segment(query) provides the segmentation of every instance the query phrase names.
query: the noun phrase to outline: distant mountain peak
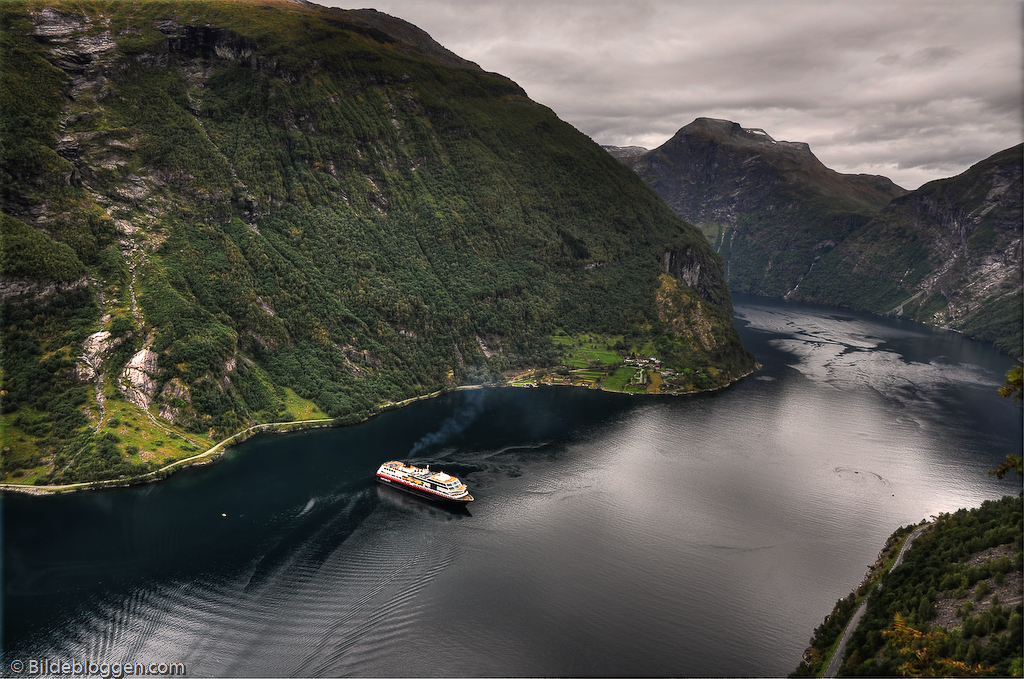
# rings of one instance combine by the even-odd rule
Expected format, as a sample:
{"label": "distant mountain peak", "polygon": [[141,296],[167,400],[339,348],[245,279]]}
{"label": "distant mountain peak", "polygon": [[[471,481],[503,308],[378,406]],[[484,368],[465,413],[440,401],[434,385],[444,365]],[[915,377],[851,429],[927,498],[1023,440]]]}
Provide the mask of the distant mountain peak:
{"label": "distant mountain peak", "polygon": [[[906,191],[883,176],[842,174],[824,166],[805,142],[777,141],[762,128],[745,128],[733,121],[701,117],[682,128],[660,147],[639,155],[611,152],[614,156],[637,171],[685,219],[698,224],[707,223],[734,224],[741,214],[762,209],[775,213],[821,199],[833,204],[827,210],[872,215]],[[837,199],[845,205],[834,204]]]}
{"label": "distant mountain peak", "polygon": [[709,135],[716,135],[743,138],[750,138],[775,143],[774,139],[764,130],[760,128],[744,128],[737,123],[729,120],[703,117],[699,117],[691,123],[680,129],[676,134],[696,134],[701,133]]}
{"label": "distant mountain peak", "polygon": [[882,176],[841,174],[823,165],[804,142],[777,141],[762,128],[745,128],[733,121],[711,118],[697,118],[656,149],[632,158],[615,156],[634,169],[679,215],[702,228],[726,263],[731,286],[738,291],[783,297],[792,294],[821,253],[842,240],[850,231],[870,220],[893,199],[907,192]]}
{"label": "distant mountain peak", "polygon": [[648,149],[638,146],[632,146],[622,147],[610,145],[601,145],[610,155],[625,163],[642,155],[648,152]]}
{"label": "distant mountain peak", "polygon": [[812,162],[825,168],[811,151],[809,144],[802,142],[779,141],[773,138],[763,128],[745,128],[735,122],[727,120],[701,117],[680,129],[666,145],[678,140],[689,138],[706,138],[736,147],[754,149],[769,153],[774,152],[790,155],[794,160],[799,159],[804,162]]}

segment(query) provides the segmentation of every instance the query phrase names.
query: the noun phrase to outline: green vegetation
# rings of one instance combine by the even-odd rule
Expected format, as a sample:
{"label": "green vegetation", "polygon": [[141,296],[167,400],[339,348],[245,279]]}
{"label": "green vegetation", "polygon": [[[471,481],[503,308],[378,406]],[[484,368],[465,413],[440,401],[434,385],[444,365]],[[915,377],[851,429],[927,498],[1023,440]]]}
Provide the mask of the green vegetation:
{"label": "green vegetation", "polygon": [[[1002,398],[1011,398],[1015,403],[1024,400],[1024,370],[1021,365],[1016,365],[1007,372],[1006,380],[1001,388],[997,391]],[[1006,455],[1006,460],[995,469],[987,472],[1001,480],[1011,471],[1015,472],[1018,477],[1024,476],[1024,456],[1018,453]]]}
{"label": "green vegetation", "polygon": [[607,336],[596,334],[585,334],[577,336],[570,336],[563,334],[557,334],[550,337],[561,352],[562,362],[566,365],[578,368],[606,365],[613,366],[623,360],[620,352],[615,350],[615,346],[624,347],[622,335],[612,336]]}
{"label": "green vegetation", "polygon": [[[605,335],[598,333],[582,333],[571,335],[560,329],[555,334],[548,337],[554,346],[554,351],[550,369],[528,371],[524,373],[510,375],[510,385],[531,386],[538,384],[570,384],[609,388],[606,382],[610,375],[622,369],[624,343],[622,335]],[[636,369],[630,368],[631,374]]]}
{"label": "green vegetation", "polygon": [[[800,295],[804,298],[835,305],[869,309],[885,314],[908,298],[910,291],[933,270],[938,262],[925,245],[921,234],[907,229],[901,219],[892,212],[883,212],[863,233],[871,236],[850,236],[842,245],[823,255],[800,285]],[[908,305],[903,311],[908,317],[915,310]]]}
{"label": "green vegetation", "polygon": [[700,363],[692,364],[687,361],[688,356],[678,351],[658,358],[655,342],[645,339],[643,333],[631,335],[639,344],[628,344],[624,335],[603,335],[599,333],[582,333],[578,335],[569,335],[560,330],[550,338],[558,348],[557,368],[546,370],[536,370],[510,375],[510,383],[519,386],[535,386],[541,384],[586,386],[611,391],[621,391],[631,393],[675,394],[690,393],[716,386],[721,372],[718,368]]}
{"label": "green vegetation", "polygon": [[[3,301],[1,425],[13,446],[3,454],[4,479],[43,483],[129,478],[256,424],[322,417],[355,422],[388,405],[466,383],[503,383],[505,375],[560,365],[556,331],[620,338],[632,345],[665,347],[665,357],[702,372],[694,388],[720,387],[754,365],[731,326],[728,290],[703,236],[676,216],[633,174],[507,79],[472,67],[430,43],[412,27],[378,13],[327,9],[284,2],[117,2],[78,0],[1,4],[0,119],[5,274],[39,284]],[[706,300],[682,284],[683,315],[700,310],[702,343],[683,325],[661,320],[657,297],[666,252],[699,252]],[[595,380],[616,352],[594,346],[572,359]],[[116,46],[66,63],[61,56],[108,32]],[[40,39],[32,22],[54,22]],[[44,290],[49,281],[69,282],[54,292]]]}
{"label": "green vegetation", "polygon": [[[870,595],[867,610],[847,646],[839,675],[877,676],[938,674],[1020,676],[1022,671],[1022,533],[1024,527],[1020,497],[1007,496],[998,501],[986,501],[979,508],[941,515],[913,544],[900,567],[882,577],[878,588]],[[828,618],[812,640],[813,649],[823,648],[843,630],[842,611],[849,617],[853,601],[837,604],[838,619],[833,626]],[[795,675],[821,673],[821,655],[801,664]]]}
{"label": "green vegetation", "polygon": [[998,390],[999,395],[1004,398],[1010,398],[1015,402],[1021,402],[1024,398],[1024,368],[1019,365],[1013,367],[1008,371],[1003,385]]}
{"label": "green vegetation", "polygon": [[[1021,675],[1022,639],[1020,593],[1022,554],[1021,536],[1024,531],[1020,498],[1008,496],[999,501],[987,501],[979,508],[941,516],[933,528],[918,538],[902,566],[884,579],[881,594],[871,598],[865,617],[851,639],[845,660],[850,674],[895,674],[898,670],[899,648],[881,632],[895,627],[897,614],[921,632],[936,626],[937,609],[961,611],[960,619],[951,622],[933,652],[936,657],[973,665],[982,664],[993,668],[991,675]],[[1002,592],[1003,597],[977,596],[979,586]],[[982,600],[987,605],[964,607],[965,602]],[[1003,608],[998,598],[1017,603]],[[1005,584],[1001,587],[993,582],[1000,574]],[[856,652],[861,662],[849,662]]]}
{"label": "green vegetation", "polygon": [[307,420],[327,418],[329,416],[322,411],[311,401],[300,398],[291,388],[285,388],[285,406],[287,414],[297,420]]}
{"label": "green vegetation", "polygon": [[606,389],[614,391],[624,390],[636,374],[636,368],[624,366],[616,369],[611,375],[607,376],[602,384]]}
{"label": "green vegetation", "polygon": [[30,279],[36,281],[49,281],[66,282],[74,281],[85,275],[85,269],[72,248],[63,243],[56,242],[20,221],[0,213],[0,233],[4,234],[0,242],[0,275]]}
{"label": "green vegetation", "polygon": [[866,597],[875,590],[880,580],[894,562],[906,539],[916,527],[912,525],[899,527],[887,541],[865,579],[858,588],[845,598],[838,600],[832,611],[815,630],[803,660],[795,672],[789,676],[821,676],[825,670],[839,644],[842,635],[857,609]]}

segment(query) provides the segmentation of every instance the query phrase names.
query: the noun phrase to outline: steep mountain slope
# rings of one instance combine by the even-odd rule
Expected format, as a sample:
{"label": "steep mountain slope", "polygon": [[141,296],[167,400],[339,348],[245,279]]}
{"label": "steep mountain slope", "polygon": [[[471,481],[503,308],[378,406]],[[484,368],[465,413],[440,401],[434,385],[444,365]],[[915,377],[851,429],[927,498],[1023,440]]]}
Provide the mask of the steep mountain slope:
{"label": "steep mountain slope", "polygon": [[679,215],[702,228],[726,263],[729,284],[734,291],[782,297],[790,293],[804,278],[814,259],[871,218],[892,199],[906,192],[884,177],[864,175],[842,175],[823,166],[804,143],[777,142],[761,129],[745,129],[731,121],[697,118],[660,147],[634,158],[622,157]]}
{"label": "steep mountain slope", "polygon": [[777,142],[761,130],[750,130],[723,120],[697,119],[656,150],[638,154],[634,150],[608,149],[620,161],[635,169],[679,215],[699,226],[725,261],[729,285],[736,291],[849,306],[882,314],[896,314],[957,329],[1021,358],[1024,353],[1021,341],[1021,147],[996,154],[957,177],[928,184],[909,194],[884,177],[840,174],[823,166],[803,143]]}
{"label": "steep mountain slope", "polygon": [[639,345],[656,339],[668,364],[712,368],[718,385],[747,372],[754,365],[731,326],[731,301],[718,258],[699,232],[673,214],[641,180],[509,80],[459,58],[407,23],[371,10],[345,11],[285,0],[120,3],[88,0],[71,2],[11,2],[0,4],[0,181],[2,185],[3,475],[41,483],[136,476],[251,424],[317,416],[352,422],[384,406],[463,382],[501,382],[502,372],[555,362],[555,329],[620,334]]}
{"label": "steep mountain slope", "polygon": [[801,285],[797,297],[861,308],[881,314],[895,314],[960,330],[971,336],[995,343],[998,348],[1017,357],[1023,357],[1022,234],[1022,185],[1023,147],[1019,145],[996,154],[952,178],[931,182],[890,204],[876,219],[848,236],[841,244],[823,256]]}

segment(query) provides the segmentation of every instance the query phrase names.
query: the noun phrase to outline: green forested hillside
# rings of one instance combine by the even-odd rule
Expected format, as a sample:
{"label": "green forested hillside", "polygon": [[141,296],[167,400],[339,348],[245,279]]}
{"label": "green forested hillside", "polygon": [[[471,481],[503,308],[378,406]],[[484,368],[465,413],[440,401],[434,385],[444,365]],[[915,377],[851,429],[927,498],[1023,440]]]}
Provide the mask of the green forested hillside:
{"label": "green forested hillside", "polygon": [[[1007,496],[998,501],[986,501],[978,508],[942,515],[916,539],[900,566],[882,576],[878,586],[869,596],[866,612],[847,644],[838,676],[1020,676],[1024,668],[1022,664],[1022,519],[1021,497]],[[824,669],[819,651],[829,651],[856,607],[854,595],[837,603],[836,609],[816,631],[809,654],[793,676],[805,676]]]}
{"label": "green forested hillside", "polygon": [[[252,423],[286,421],[303,413],[352,422],[391,403],[461,383],[502,381],[504,372],[556,363],[557,348],[548,337],[555,331],[618,333],[639,346],[657,339],[666,364],[707,369],[719,385],[749,371],[754,363],[731,326],[731,302],[718,259],[699,232],[673,214],[641,180],[509,80],[456,57],[410,24],[370,10],[346,11],[280,2],[84,2],[8,2],[0,5],[0,181],[2,185],[3,473],[7,480],[58,483],[136,475],[191,454]],[[656,297],[670,258],[689,302],[670,318]]]}

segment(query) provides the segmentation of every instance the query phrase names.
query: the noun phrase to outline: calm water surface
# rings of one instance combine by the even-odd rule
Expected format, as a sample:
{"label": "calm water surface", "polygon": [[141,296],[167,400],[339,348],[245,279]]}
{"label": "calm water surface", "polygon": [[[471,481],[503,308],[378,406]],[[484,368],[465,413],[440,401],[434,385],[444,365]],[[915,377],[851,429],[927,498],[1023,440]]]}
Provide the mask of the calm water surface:
{"label": "calm water surface", "polygon": [[[778,675],[793,670],[815,626],[859,581],[888,535],[897,527],[1021,489],[984,474],[1022,444],[1021,409],[995,394],[1013,359],[953,333],[839,309],[737,296],[737,326],[764,368],[723,392],[687,397],[634,397],[568,388],[465,391],[391,412],[355,427],[252,439],[210,467],[187,470],[158,485],[48,498],[3,496],[3,667],[20,658],[82,658],[102,662],[184,662],[190,675]],[[463,477],[477,499],[467,511],[447,511],[372,482],[379,462],[411,456]]]}

